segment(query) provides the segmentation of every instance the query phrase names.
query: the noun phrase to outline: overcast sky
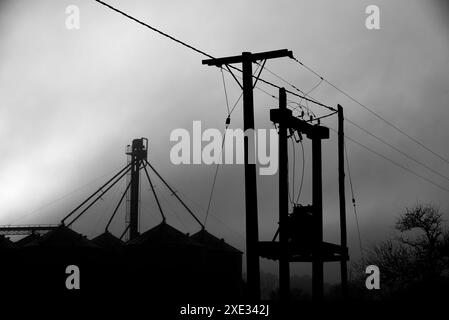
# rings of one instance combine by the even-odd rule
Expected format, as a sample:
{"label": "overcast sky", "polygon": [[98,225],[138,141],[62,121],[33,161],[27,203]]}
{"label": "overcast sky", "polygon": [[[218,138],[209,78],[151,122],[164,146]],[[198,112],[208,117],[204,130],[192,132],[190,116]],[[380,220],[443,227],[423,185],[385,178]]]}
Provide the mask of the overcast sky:
{"label": "overcast sky", "polygon": [[[2,0],[0,8],[0,224],[58,223],[65,214],[116,171],[126,164],[125,147],[133,138],[146,137],[150,140],[149,160],[203,219],[215,167],[206,165],[176,166],[170,163],[170,132],[177,128],[191,129],[193,120],[201,120],[204,127],[223,129],[227,111],[219,69],[200,64],[204,57],[157,34],[90,0],[53,1]],[[286,48],[292,50],[296,57],[443,157],[449,158],[449,123],[449,46],[448,7],[443,0],[347,1],[180,1],[109,0],[111,4],[158,28],[217,57]],[[417,201],[434,203],[446,212],[449,208],[448,193],[348,141],[348,151],[364,247],[391,236],[393,222],[406,206],[414,205]],[[208,224],[210,231],[242,250],[245,246],[243,166],[228,165],[220,168]],[[317,99],[332,106],[343,105],[347,117],[443,175],[449,176],[449,165],[417,145],[326,84],[322,84],[311,94]],[[337,145],[333,137],[323,144],[325,241],[338,241]],[[277,176],[265,176],[258,179],[260,236],[270,240],[277,226]],[[347,135],[446,188],[449,182],[346,123]],[[123,183],[74,227],[90,237],[100,233],[124,187]],[[268,68],[306,91],[318,83],[318,78],[288,58],[267,61]],[[169,223],[185,232],[195,232],[199,228],[157,181]],[[277,106],[277,102],[257,89],[255,93],[256,124],[257,128],[271,128],[268,110]],[[141,231],[152,227],[160,220],[146,183],[142,188]],[[310,144],[305,142],[305,181],[300,200],[304,205],[311,202],[310,178],[311,164]],[[365,8],[371,4],[380,6],[380,30],[368,30],[365,26]],[[360,255],[353,212],[348,204],[348,228],[351,256],[356,258]],[[76,5],[80,8],[81,29],[68,31],[65,24],[67,5]],[[234,80],[225,74],[230,103],[234,103],[240,92]],[[242,127],[242,110],[240,104],[233,114],[231,128]],[[301,169],[301,153],[298,145],[295,184],[298,191]],[[123,211],[114,223],[113,231],[119,235],[124,225]],[[261,77],[281,85],[286,85],[265,70]],[[326,109],[310,106],[317,115],[325,114]],[[336,119],[331,118],[322,123],[336,128]],[[259,87],[277,96],[274,89],[259,83]],[[337,272],[330,267],[327,279],[331,281]],[[274,265],[264,262],[264,267],[271,270]]]}

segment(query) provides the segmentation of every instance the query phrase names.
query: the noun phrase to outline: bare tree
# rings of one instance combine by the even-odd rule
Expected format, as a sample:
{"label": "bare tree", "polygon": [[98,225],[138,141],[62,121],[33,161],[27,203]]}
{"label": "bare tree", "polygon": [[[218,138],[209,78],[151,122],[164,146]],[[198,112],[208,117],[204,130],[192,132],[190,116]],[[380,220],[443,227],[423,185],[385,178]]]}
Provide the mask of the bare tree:
{"label": "bare tree", "polygon": [[442,221],[443,223],[442,214],[437,207],[430,205],[425,205],[419,204],[412,208],[406,208],[406,212],[399,217],[395,225],[396,229],[402,233],[415,230],[423,232],[423,236],[413,240],[408,240],[401,236],[401,241],[406,244],[422,250],[431,251],[435,251],[436,246],[443,231],[442,228]]}
{"label": "bare tree", "polygon": [[[449,279],[449,229],[445,228],[442,214],[437,206],[429,204],[418,204],[414,207],[406,208],[404,213],[399,216],[394,225],[399,234],[396,238],[381,242],[367,250],[366,259],[360,263],[355,263],[351,266],[355,276],[352,282],[352,291],[358,294],[364,294],[369,298],[382,297],[380,298],[399,297],[409,294],[420,296],[425,291],[428,298],[432,294],[437,297],[440,292],[446,292]],[[377,265],[381,271],[382,291],[371,295],[360,289],[364,276],[364,269],[369,264]]]}
{"label": "bare tree", "polygon": [[[423,276],[429,276],[434,277],[440,275],[443,267],[441,263],[440,249],[443,243],[443,223],[442,214],[437,207],[429,204],[419,204],[414,207],[406,209],[404,214],[400,215],[396,222],[395,227],[401,234],[399,238],[400,242],[412,248],[417,259],[416,262],[422,264]],[[409,233],[416,233],[412,239]]]}

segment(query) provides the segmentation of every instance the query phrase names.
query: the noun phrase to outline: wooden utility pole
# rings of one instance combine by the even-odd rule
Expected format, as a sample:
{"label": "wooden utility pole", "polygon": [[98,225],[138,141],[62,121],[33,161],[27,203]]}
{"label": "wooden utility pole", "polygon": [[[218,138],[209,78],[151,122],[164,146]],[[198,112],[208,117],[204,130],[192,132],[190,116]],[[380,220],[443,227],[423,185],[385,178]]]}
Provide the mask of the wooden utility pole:
{"label": "wooden utility pole", "polygon": [[[245,199],[246,221],[246,246],[247,268],[247,277],[248,293],[251,300],[260,300],[260,275],[259,254],[257,249],[259,240],[258,231],[257,184],[255,159],[249,159],[249,149],[254,154],[254,145],[249,144],[255,140],[250,141],[245,137],[244,147],[245,167]],[[235,56],[220,58],[203,60],[202,63],[211,66],[216,66],[220,67],[225,65],[238,82],[228,65],[238,63],[242,63],[242,72],[243,84],[239,84],[243,91],[243,115],[244,131],[248,133],[254,129],[254,118],[253,85],[252,63],[264,60],[283,57],[293,57],[292,52],[285,49],[281,50],[257,53],[244,52],[239,56]]]}
{"label": "wooden utility pole", "polygon": [[344,120],[343,109],[341,105],[338,105],[338,155],[339,189],[340,222],[341,246],[345,253],[341,255],[341,278],[342,296],[346,298],[348,294],[347,262],[347,241],[346,218],[345,188],[345,181],[344,158]]}
{"label": "wooden utility pole", "polygon": [[[281,301],[286,302],[290,299],[290,275],[289,266],[288,243],[289,236],[288,233],[288,192],[288,149],[287,145],[288,141],[287,134],[288,127],[286,121],[281,121],[279,124],[279,131],[278,135],[279,143],[279,205],[279,236],[281,251],[279,262],[279,289]],[[279,110],[284,113],[288,112],[286,94],[285,88],[279,88]]]}
{"label": "wooden utility pole", "polygon": [[[257,253],[257,245],[259,240],[258,229],[258,212],[256,168],[255,159],[249,159],[249,153],[254,154],[254,138],[250,141],[245,135],[244,142],[245,188],[246,227],[247,240],[246,244],[247,254],[247,278],[250,297],[255,300],[260,300],[260,272],[259,257]],[[243,85],[243,118],[244,132],[249,132],[249,130],[254,130],[254,108],[253,97],[252,62],[251,53],[245,52],[242,53]]]}
{"label": "wooden utility pole", "polygon": [[322,200],[322,160],[321,139],[317,136],[312,136],[312,186],[313,226],[313,248],[312,271],[312,293],[314,301],[320,301],[323,297],[324,272],[323,271],[323,260],[321,247],[323,242],[323,223]]}

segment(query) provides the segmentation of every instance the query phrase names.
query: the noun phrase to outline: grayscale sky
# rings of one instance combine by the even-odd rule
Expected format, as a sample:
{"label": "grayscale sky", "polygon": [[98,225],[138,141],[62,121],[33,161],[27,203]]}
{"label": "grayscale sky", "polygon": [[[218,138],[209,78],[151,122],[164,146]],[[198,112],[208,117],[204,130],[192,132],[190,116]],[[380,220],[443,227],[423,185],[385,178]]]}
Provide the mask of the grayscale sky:
{"label": "grayscale sky", "polygon": [[[170,161],[170,132],[177,128],[191,129],[193,120],[201,120],[204,127],[223,129],[226,116],[226,104],[219,69],[201,65],[202,56],[159,35],[90,0],[2,0],[0,7],[0,224],[55,223],[98,186],[126,163],[125,147],[135,137],[147,137],[150,142],[149,160],[203,219],[215,168],[204,165],[173,165]],[[299,59],[431,149],[448,159],[449,83],[449,7],[444,0],[400,0],[236,1],[177,1],[109,0],[110,4],[216,57],[287,48]],[[447,192],[348,141],[348,150],[363,243],[366,247],[393,234],[392,224],[405,207],[421,202],[433,202],[446,212],[449,208]],[[210,231],[242,250],[245,246],[243,166],[227,165],[220,168],[208,224]],[[326,84],[322,84],[311,94],[315,98],[331,106],[343,105],[347,117],[443,175],[449,176],[449,165],[417,145]],[[323,144],[325,241],[339,240],[338,224],[337,140],[333,137]],[[277,222],[277,176],[263,176],[258,179],[260,235],[261,239],[271,239]],[[408,159],[347,123],[347,135],[449,190],[448,181]],[[75,225],[77,230],[91,236],[100,233],[125,186],[121,185]],[[318,78],[288,58],[267,61],[267,67],[305,91],[319,82]],[[157,181],[169,223],[186,232],[194,232],[199,228]],[[271,128],[268,110],[277,106],[277,101],[257,89],[255,95],[256,124],[257,128]],[[159,214],[146,184],[142,188],[141,231],[159,223]],[[351,256],[356,260],[360,255],[348,184],[348,232]],[[371,4],[380,6],[381,30],[368,30],[365,26],[365,7]],[[310,178],[311,164],[310,146],[307,141],[304,188],[300,200],[304,204],[311,202]],[[65,25],[67,6],[72,4],[80,7],[81,29],[69,31]],[[240,91],[234,80],[226,73],[226,82],[231,105],[238,98]],[[242,108],[240,104],[233,113],[231,128],[242,126]],[[296,150],[296,191],[300,183],[301,157],[299,146]],[[118,235],[124,227],[123,210],[114,222],[113,231]],[[281,85],[286,85],[265,70],[261,77]],[[328,266],[327,281],[338,279],[336,269]],[[276,96],[274,88],[259,83],[259,87]],[[330,118],[322,123],[336,129],[336,119]],[[327,113],[321,107],[310,106],[318,116]],[[265,270],[275,270],[274,263],[263,261]],[[308,265],[298,265],[294,271],[308,271]]]}

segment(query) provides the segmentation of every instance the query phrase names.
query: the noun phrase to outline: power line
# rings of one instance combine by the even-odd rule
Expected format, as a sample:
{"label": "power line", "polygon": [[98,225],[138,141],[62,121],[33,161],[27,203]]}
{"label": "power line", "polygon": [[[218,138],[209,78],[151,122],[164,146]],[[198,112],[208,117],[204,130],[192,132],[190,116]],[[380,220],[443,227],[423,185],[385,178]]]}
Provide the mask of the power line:
{"label": "power line", "polygon": [[[347,117],[344,119],[353,125],[376,139],[382,143],[388,146],[401,154],[409,159],[422,166],[441,177],[449,181],[449,177],[444,175],[427,165],[422,162],[417,160],[408,154],[399,149],[393,145],[375,135],[354,122]],[[323,81],[328,82],[328,81],[305,65],[294,58],[295,61],[299,63],[303,66],[308,69],[317,76],[320,78],[319,82],[315,85],[308,91],[304,92],[288,81],[284,78],[265,68],[272,74],[292,87],[301,92],[306,96],[310,96],[310,93],[316,89]],[[332,113],[315,119],[313,120],[317,120],[325,118],[334,114]],[[301,107],[305,107],[300,103],[293,102]],[[307,106],[306,109],[310,110]]]}
{"label": "power line", "polygon": [[[228,116],[230,117],[231,115],[234,111],[243,95],[243,91],[242,91],[230,111],[228,109]],[[259,68],[259,64],[252,75],[254,76]],[[227,69],[225,70],[229,72]],[[220,69],[223,70],[223,68]],[[239,78],[241,78],[240,76]]]}
{"label": "power line", "polygon": [[[225,97],[227,110],[228,114],[225,123],[225,132],[229,127],[231,120],[231,115],[232,113],[235,109],[243,94],[243,92],[242,92],[231,110],[229,108],[228,96],[227,91],[226,84],[223,71],[223,68],[220,68],[221,72],[222,79]],[[220,163],[217,163],[214,175],[208,202],[208,204],[203,224],[206,226],[207,221],[209,214],[212,201],[215,187],[219,169]],[[226,136],[225,134],[223,139],[220,154],[220,158],[222,155]],[[255,70],[253,75],[256,73],[259,68],[259,65]]]}
{"label": "power line", "polygon": [[449,164],[449,160],[434,151],[413,137],[408,134],[396,125],[389,121],[384,117],[358,100],[329,81],[325,78],[320,75],[314,70],[297,59],[293,57],[292,59],[300,65],[312,73],[319,77],[325,82],[339,92],[372,114],[400,133],[408,138],[412,141],[431,153],[445,162]]}
{"label": "power line", "polygon": [[271,74],[283,82],[287,84],[297,91],[304,95],[306,95],[306,93],[284,78],[272,71],[268,68],[265,66],[264,68]]}
{"label": "power line", "polygon": [[[286,90],[286,92],[298,97],[307,102],[308,101],[320,106],[321,106],[333,111],[337,111],[334,108],[323,104],[312,98],[307,98],[308,94],[307,92],[305,92],[294,85],[294,84],[287,80],[283,77],[277,74],[268,68],[264,67],[268,72],[277,78],[291,87],[296,91],[301,93],[301,95],[299,95],[295,93],[288,90]],[[280,87],[262,79],[259,79],[260,81],[280,89]],[[320,82],[309,91],[309,93],[315,89],[322,83]],[[259,65],[261,64],[257,63],[255,64]]]}
{"label": "power line", "polygon": [[[411,169],[402,165],[395,161],[376,151],[370,148],[356,140],[346,135],[345,134],[345,139],[346,139],[358,145],[372,153],[373,153],[382,158],[386,160],[408,172],[426,181],[444,191],[449,192],[449,189],[443,186],[424,176],[417,173]],[[327,127],[331,130],[336,133],[337,133],[337,131],[331,127]]]}
{"label": "power line", "polygon": [[449,177],[446,176],[437,171],[429,166],[418,160],[417,160],[408,154],[404,152],[388,142],[372,133],[362,127],[346,117],[345,120],[352,124],[354,126],[371,136],[375,138],[377,140],[393,149],[404,156],[434,173],[439,176],[449,181]]}
{"label": "power line", "polygon": [[130,19],[150,29],[155,32],[176,42],[196,52],[213,59],[214,57],[208,54],[203,51],[192,46],[166,33],[156,28],[151,26],[144,22],[118,9],[112,6],[111,5],[100,0],[93,0],[103,5],[116,12],[121,14],[129,19]]}
{"label": "power line", "polygon": [[[388,146],[409,159],[420,165],[439,176],[449,181],[449,177],[446,176],[437,171],[429,166],[418,160],[417,160],[408,154],[391,144],[365,129],[347,117],[344,119],[347,121],[357,128],[371,136],[375,138],[375,139]],[[315,89],[324,81],[325,81],[323,77],[319,76],[320,80],[317,85],[314,86],[311,90],[306,93],[306,95],[308,95]],[[320,117],[314,119],[314,120],[318,120],[329,117],[330,116],[334,114],[335,113],[330,113],[330,114]],[[302,106],[299,102],[298,105]]]}
{"label": "power line", "polygon": [[224,77],[223,68],[220,68],[222,79],[222,81],[224,89],[225,98],[226,102],[226,106],[228,114],[229,117],[230,115],[230,110],[229,105],[227,92],[225,79]]}
{"label": "power line", "polygon": [[[323,81],[377,117],[411,140],[447,163],[449,163],[449,161],[420,142],[406,133],[395,125],[362,103],[321,76],[309,67],[295,58],[291,58],[302,66],[317,76]],[[166,33],[141,21],[126,13],[100,0],[95,0],[95,1],[124,16],[150,29],[155,32],[176,42],[192,50],[209,58],[214,59],[213,56]],[[348,139],[383,158],[421,178],[446,191],[449,191],[449,190],[439,185],[427,178],[418,174],[412,170],[397,163],[381,154],[346,136],[344,136]],[[287,90],[285,91],[292,95],[298,97],[307,101],[326,108],[335,112],[335,109],[331,107],[312,99],[307,98],[305,93],[301,90],[281,77],[276,75],[278,77],[302,94],[302,96],[294,92]],[[275,88],[279,89],[281,87],[259,77],[259,81]],[[266,93],[277,100],[278,98],[268,93],[262,89],[258,88],[260,90]],[[240,72],[241,70],[231,65],[230,67]],[[274,74],[271,70],[270,73]]]}
{"label": "power line", "polygon": [[[157,33],[194,51],[202,55],[212,59],[216,59],[213,56],[191,45],[187,44],[187,43],[176,38],[138,19],[116,8],[111,5],[100,0],[93,0],[112,10],[139,24],[144,26]],[[335,109],[322,103],[317,101],[298,94],[288,90],[286,92],[310,102],[328,109],[334,111]],[[263,79],[259,77],[259,78],[253,75],[253,78],[257,78],[261,82],[262,82],[275,88],[280,89],[281,87],[275,84]],[[242,73],[242,70],[232,65],[229,66],[229,67]]]}
{"label": "power line", "polygon": [[[213,181],[209,198],[208,203],[207,209],[203,225],[206,226],[207,221],[209,214],[212,200],[215,187],[218,173],[220,165],[220,160],[216,165],[216,169],[214,174]],[[223,137],[220,153],[219,157],[221,158],[222,156],[224,145],[225,143],[226,133]],[[226,121],[225,128],[225,133],[228,128],[230,123],[231,122],[227,120],[231,118],[228,117]]]}
{"label": "power line", "polygon": [[320,81],[315,85],[308,91],[306,92],[306,96],[310,95],[310,93],[311,93],[321,85],[321,83],[325,80],[321,77],[320,76]]}
{"label": "power line", "polygon": [[[449,181],[449,177],[439,172],[431,167],[420,161],[411,156],[388,142],[362,127],[347,117],[345,117],[345,120],[350,123],[357,128],[371,136],[380,142],[388,146],[399,153],[430,171],[448,181]],[[327,81],[325,79],[317,74],[320,78],[320,80],[317,85],[314,86],[310,91],[305,94],[309,95],[311,91],[312,91],[318,87],[323,81]],[[317,120],[325,118],[334,114],[332,113],[315,119],[313,120]]]}
{"label": "power line", "polygon": [[[301,104],[301,102],[298,102],[287,99],[287,102],[298,105],[295,107],[293,107],[293,111],[297,110],[299,106],[302,112],[304,108],[305,109],[307,113],[307,115],[314,115],[312,116],[316,117],[315,113],[306,105]],[[334,112],[335,114],[335,111]]]}
{"label": "power line", "polygon": [[298,195],[296,199],[296,203],[300,202],[299,201],[300,196],[302,191],[303,184],[305,171],[305,155],[303,143],[301,140],[300,143],[302,151],[302,171],[300,185]]}
{"label": "power line", "polygon": [[[283,77],[277,74],[265,66],[264,69],[265,69],[271,74],[294,89],[299,92],[305,97],[309,96],[310,98],[310,93],[313,91],[321,84],[322,80],[316,85],[311,88],[308,92],[305,92],[294,85],[294,84],[287,80]],[[299,103],[295,101],[290,100],[286,100],[290,103],[296,104],[298,106],[302,109],[303,108],[305,109],[315,117],[317,117],[309,107],[308,105],[302,105],[301,102],[303,100],[301,96],[301,100]],[[275,99],[279,99],[278,98],[264,91],[267,95],[269,95]],[[294,111],[295,110],[299,107],[294,107]],[[307,104],[307,102],[309,100],[305,100]],[[264,90],[257,88],[262,91]],[[336,112],[335,108],[334,111]],[[291,91],[286,91],[289,92]]]}
{"label": "power line", "polygon": [[351,174],[349,163],[348,155],[347,151],[346,144],[344,144],[344,148],[346,161],[348,172],[348,176],[350,184],[350,188],[351,192],[353,209],[355,217],[356,224],[358,235],[359,244],[362,262],[364,265],[364,256],[362,244],[361,235],[358,218],[356,204]]}

